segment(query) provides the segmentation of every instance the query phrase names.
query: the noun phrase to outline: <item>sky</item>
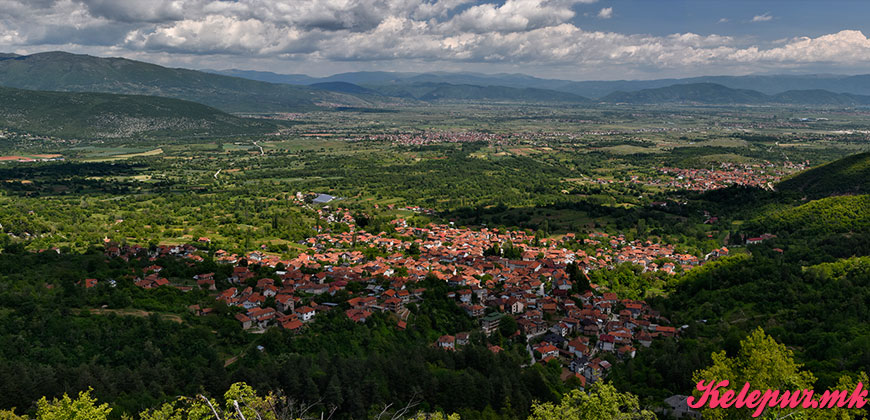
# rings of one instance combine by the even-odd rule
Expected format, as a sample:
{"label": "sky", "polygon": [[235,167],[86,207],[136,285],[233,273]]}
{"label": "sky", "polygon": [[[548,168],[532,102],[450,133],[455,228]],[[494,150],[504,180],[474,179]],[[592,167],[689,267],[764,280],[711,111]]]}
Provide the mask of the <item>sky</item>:
{"label": "sky", "polygon": [[709,75],[805,73],[870,74],[870,1],[862,0],[478,0],[0,0],[0,52],[23,54],[57,50],[101,56],[123,57],[175,67],[202,69],[239,69],[319,76],[352,71],[466,71],[486,73],[522,73],[540,77],[579,80],[647,79]]}

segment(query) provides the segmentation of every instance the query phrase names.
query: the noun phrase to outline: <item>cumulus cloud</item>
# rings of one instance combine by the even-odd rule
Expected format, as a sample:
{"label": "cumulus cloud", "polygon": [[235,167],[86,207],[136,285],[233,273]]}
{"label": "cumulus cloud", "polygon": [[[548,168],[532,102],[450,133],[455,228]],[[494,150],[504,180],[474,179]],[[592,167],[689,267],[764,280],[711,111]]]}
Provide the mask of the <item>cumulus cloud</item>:
{"label": "cumulus cloud", "polygon": [[124,22],[159,22],[183,19],[185,8],[198,6],[189,1],[165,0],[144,0],[128,1],[106,0],[78,0],[81,4],[85,6],[92,16]]}
{"label": "cumulus cloud", "polygon": [[[325,62],[436,63],[461,66],[485,65],[524,66],[544,66],[574,69],[591,69],[607,74],[628,69],[646,69],[650,71],[719,72],[731,68],[758,69],[811,64],[864,65],[870,63],[870,40],[860,31],[846,30],[813,38],[805,37],[788,39],[783,42],[754,43],[746,39],[710,34],[680,33],[658,36],[587,30],[576,24],[575,15],[592,0],[253,0],[0,0],[0,44],[16,51],[53,48],[127,56],[160,62],[209,63],[232,62]],[[604,19],[614,16],[612,7],[599,8],[598,17]],[[773,20],[769,12],[755,17],[753,21]]]}
{"label": "cumulus cloud", "polygon": [[575,13],[571,8],[574,4],[584,1],[556,0],[507,0],[501,5],[489,3],[473,6],[454,17],[443,29],[453,31],[482,33],[495,31],[500,32],[515,32],[535,29],[562,24],[574,17]]}
{"label": "cumulus cloud", "polygon": [[770,21],[774,18],[767,11],[766,13],[759,15],[754,16],[751,20],[751,22],[765,22]]}

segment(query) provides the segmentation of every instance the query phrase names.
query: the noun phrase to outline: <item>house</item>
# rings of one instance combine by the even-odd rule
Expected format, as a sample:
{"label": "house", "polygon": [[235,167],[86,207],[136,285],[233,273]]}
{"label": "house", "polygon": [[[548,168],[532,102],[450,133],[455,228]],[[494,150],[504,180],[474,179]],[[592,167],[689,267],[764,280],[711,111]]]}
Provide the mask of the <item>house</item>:
{"label": "house", "polygon": [[543,342],[533,349],[541,355],[541,360],[543,360],[554,357],[557,357],[559,353],[558,348],[547,342]]}
{"label": "house", "polygon": [[455,337],[450,335],[444,335],[439,338],[436,342],[439,348],[447,350],[455,350]]}
{"label": "house", "polygon": [[355,297],[347,301],[350,306],[355,309],[366,309],[370,307],[375,304],[377,299],[374,297]]}
{"label": "house", "polygon": [[215,281],[213,277],[213,273],[210,273],[206,275],[199,275],[194,277],[197,281],[197,285],[201,288],[212,290],[216,290]]}
{"label": "house", "polygon": [[517,321],[518,324],[523,334],[530,338],[544,334],[547,330],[547,326],[545,322],[538,320],[524,318]]}
{"label": "house", "polygon": [[252,323],[256,322],[260,328],[264,328],[269,322],[277,316],[277,311],[273,308],[269,307],[267,308],[254,308],[248,311],[247,316],[251,319]]}
{"label": "house", "polygon": [[607,371],[611,368],[611,364],[607,361],[596,358],[591,361],[587,366],[587,368],[584,372],[584,376],[585,376],[588,382],[593,383],[597,381],[602,378]]}
{"label": "house", "polygon": [[568,342],[568,351],[578,358],[582,357],[589,354],[589,349],[588,345],[589,339],[585,337],[578,337]]}
{"label": "house", "polygon": [[314,317],[316,313],[315,309],[308,306],[303,306],[295,310],[296,313],[300,318],[303,322],[308,322]]}
{"label": "house", "polygon": [[618,356],[619,354],[620,358],[625,359],[634,358],[636,353],[636,348],[633,348],[635,347],[628,345],[624,345],[626,346],[619,347],[617,350]]}
{"label": "house", "polygon": [[403,303],[401,299],[397,297],[391,297],[393,298],[386,299],[383,304],[384,308],[389,311],[395,312],[399,312],[403,307]]}
{"label": "house", "polygon": [[586,369],[588,364],[589,364],[589,360],[587,356],[581,356],[574,359],[569,362],[568,369],[572,372],[582,375]]}
{"label": "house", "polygon": [[344,312],[347,317],[355,322],[360,323],[360,322],[365,323],[366,319],[372,315],[372,312],[362,309],[349,309]]}
{"label": "house", "polygon": [[235,317],[242,325],[242,328],[246,330],[251,328],[252,324],[252,323],[251,319],[247,316],[243,314],[236,314]]}
{"label": "house", "polygon": [[276,306],[279,311],[284,312],[293,311],[295,306],[295,302],[292,295],[284,294],[278,294],[275,298]]}
{"label": "house", "polygon": [[299,320],[297,319],[291,319],[281,324],[281,327],[286,330],[293,332],[300,332],[304,324]]}
{"label": "house", "polygon": [[493,313],[481,319],[481,324],[483,331],[486,335],[490,335],[499,328],[502,314],[498,313]]}
{"label": "house", "polygon": [[459,299],[462,303],[471,303],[472,299],[472,291],[469,289],[462,289],[457,292]]}
{"label": "house", "polygon": [[455,339],[455,344],[458,346],[463,346],[468,344],[469,342],[470,333],[468,332],[461,332],[456,334]]}
{"label": "house", "polygon": [[483,316],[485,313],[485,308],[481,305],[469,305],[465,304],[467,305],[462,305],[462,307],[466,312],[470,316],[476,318]]}
{"label": "house", "polygon": [[601,334],[599,337],[598,346],[600,350],[607,351],[613,351],[615,347],[614,348],[615,341],[615,337],[609,334]]}
{"label": "house", "polygon": [[508,309],[510,310],[511,314],[518,314],[523,312],[524,310],[524,303],[520,300],[516,298],[512,298],[508,300]]}
{"label": "house", "polygon": [[670,327],[658,325],[655,330],[658,333],[665,337],[674,337],[676,334],[676,328],[674,327]]}
{"label": "house", "polygon": [[640,344],[645,347],[650,347],[652,343],[652,337],[649,333],[648,331],[642,330],[637,335],[637,339]]}
{"label": "house", "polygon": [[701,413],[689,407],[687,401],[688,397],[684,395],[673,395],[664,400],[664,401],[669,408],[665,408],[663,414],[670,417],[679,419],[684,418],[701,419]]}

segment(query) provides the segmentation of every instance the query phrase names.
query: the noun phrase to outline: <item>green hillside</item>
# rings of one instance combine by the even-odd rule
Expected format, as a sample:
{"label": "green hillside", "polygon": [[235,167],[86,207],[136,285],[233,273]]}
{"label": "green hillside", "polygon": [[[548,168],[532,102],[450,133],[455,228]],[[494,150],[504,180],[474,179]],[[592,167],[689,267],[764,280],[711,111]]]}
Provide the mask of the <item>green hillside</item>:
{"label": "green hillside", "polygon": [[0,58],[0,85],[22,89],[56,91],[95,92],[160,96],[199,102],[229,112],[255,112],[304,110],[333,106],[362,106],[370,103],[351,95],[306,87],[274,84],[184,69],[173,69],[147,63],[119,58],[102,58],[58,52],[49,52],[25,56]]}
{"label": "green hillside", "polygon": [[777,231],[817,233],[835,233],[870,230],[870,195],[860,195],[858,196],[849,196],[829,197],[812,201],[802,205],[782,210],[772,211],[762,216],[756,223],[770,231]]}
{"label": "green hillside", "polygon": [[777,190],[803,194],[810,198],[818,198],[832,195],[855,194],[862,194],[870,192],[870,153],[860,153],[802,172],[784,180],[777,185]]}
{"label": "green hillside", "polygon": [[0,126],[34,134],[73,138],[104,138],[180,136],[197,136],[230,135],[248,133],[264,133],[275,129],[274,123],[265,121],[242,119],[207,106],[192,102],[160,97],[95,93],[79,93],[35,91],[0,87]]}

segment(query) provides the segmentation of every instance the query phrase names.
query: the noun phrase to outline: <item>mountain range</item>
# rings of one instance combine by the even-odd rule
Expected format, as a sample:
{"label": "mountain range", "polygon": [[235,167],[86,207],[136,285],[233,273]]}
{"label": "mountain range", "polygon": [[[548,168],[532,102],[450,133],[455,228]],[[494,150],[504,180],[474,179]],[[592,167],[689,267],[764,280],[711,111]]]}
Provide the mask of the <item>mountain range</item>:
{"label": "mountain range", "polygon": [[726,76],[706,76],[678,79],[672,78],[648,80],[578,81],[556,79],[544,79],[522,74],[447,73],[443,72],[419,73],[389,72],[362,72],[342,73],[320,78],[299,74],[281,74],[266,72],[239,70],[204,70],[209,72],[275,83],[306,85],[327,82],[345,82],[364,85],[431,83],[468,84],[472,85],[548,89],[596,99],[602,98],[616,91],[633,91],[658,88],[681,84],[713,83],[736,89],[754,90],[768,95],[772,95],[791,90],[826,90],[836,93],[846,93],[862,95],[870,95],[870,75],[770,75]]}
{"label": "mountain range", "polygon": [[103,58],[59,52],[49,52],[23,56],[0,57],[0,86],[23,89],[49,91],[92,92],[159,96],[194,101],[229,112],[264,112],[315,109],[329,105],[350,106],[367,106],[367,102],[354,96],[302,86],[266,83],[247,79],[211,74],[193,70],[168,68],[148,63],[120,58]]}
{"label": "mountain range", "polygon": [[730,88],[722,85],[711,83],[696,83],[692,84],[678,84],[660,88],[647,89],[631,92],[615,92],[601,98],[601,102],[616,103],[647,104],[672,103],[703,104],[713,105],[718,104],[731,105],[742,104],[751,105],[755,104],[814,105],[826,105],[849,106],[866,105],[870,104],[870,96],[839,93],[816,89],[812,90],[791,90],[773,95],[768,95],[754,90]]}
{"label": "mountain range", "polygon": [[202,71],[167,67],[121,58],[103,58],[59,52],[49,52],[30,55],[0,54],[0,86],[42,91],[89,92],[158,96],[197,102],[228,112],[290,112],[337,108],[394,108],[409,104],[448,102],[497,102],[585,105],[597,103],[662,104],[844,106],[870,106],[870,75],[856,76],[819,75],[797,76],[724,76],[638,81],[576,81],[540,78],[519,74],[365,72],[343,73],[321,78],[295,74],[284,75],[275,73],[242,70]]}
{"label": "mountain range", "polygon": [[113,138],[140,137],[225,136],[273,132],[276,128],[271,121],[240,118],[198,103],[168,98],[150,96],[95,93],[34,91],[0,87],[0,126],[39,135],[47,135],[68,138]]}

